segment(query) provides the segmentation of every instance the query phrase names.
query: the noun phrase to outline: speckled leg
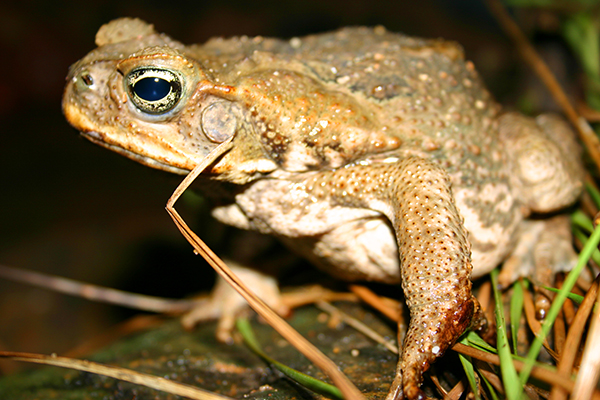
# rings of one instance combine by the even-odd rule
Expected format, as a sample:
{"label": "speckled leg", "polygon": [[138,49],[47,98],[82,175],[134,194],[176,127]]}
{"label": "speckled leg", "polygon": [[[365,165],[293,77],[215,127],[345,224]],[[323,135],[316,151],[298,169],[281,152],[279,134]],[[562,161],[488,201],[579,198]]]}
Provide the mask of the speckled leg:
{"label": "speckled leg", "polygon": [[423,372],[452,345],[470,324],[476,305],[476,300],[472,297],[470,276],[471,272],[470,247],[462,219],[454,203],[448,177],[444,170],[432,162],[418,158],[409,158],[393,164],[372,165],[367,168],[353,167],[319,174],[313,179],[305,182],[308,193],[323,198],[328,198],[333,203],[348,206],[367,207],[380,211],[390,219],[396,232],[400,255],[402,283],[411,316],[410,324],[402,353],[401,367],[404,396],[410,399],[420,399],[426,397],[419,387],[422,382]]}

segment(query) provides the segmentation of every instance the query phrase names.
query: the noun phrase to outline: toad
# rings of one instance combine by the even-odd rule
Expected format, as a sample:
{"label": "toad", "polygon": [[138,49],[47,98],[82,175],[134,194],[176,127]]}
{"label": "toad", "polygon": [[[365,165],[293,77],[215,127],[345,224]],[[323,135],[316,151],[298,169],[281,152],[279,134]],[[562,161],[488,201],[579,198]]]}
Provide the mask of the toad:
{"label": "toad", "polygon": [[[320,268],[341,279],[375,281],[402,286],[411,317],[399,364],[404,397],[414,399],[426,397],[420,388],[424,372],[469,327],[479,307],[471,292],[471,279],[484,275],[506,260],[505,281],[524,273],[537,275],[536,264],[555,270],[571,266],[574,257],[565,217],[542,218],[575,202],[582,188],[582,170],[578,147],[567,124],[557,117],[548,115],[531,118],[501,109],[483,85],[472,63],[465,61],[461,47],[449,41],[422,39],[391,33],[382,28],[351,28],[284,41],[260,37],[217,38],[200,45],[185,45],[155,31],[152,25],[140,20],[124,18],[105,24],[96,35],[97,48],[71,67],[62,105],[67,119],[87,139],[151,167],[186,175],[215,147],[231,138],[233,147],[202,173],[200,185],[214,202],[214,217],[229,225],[273,235]],[[187,321],[238,312],[240,306],[218,285],[212,305],[192,314]],[[271,304],[277,307],[277,290],[261,273],[238,266],[260,295],[274,294]]]}

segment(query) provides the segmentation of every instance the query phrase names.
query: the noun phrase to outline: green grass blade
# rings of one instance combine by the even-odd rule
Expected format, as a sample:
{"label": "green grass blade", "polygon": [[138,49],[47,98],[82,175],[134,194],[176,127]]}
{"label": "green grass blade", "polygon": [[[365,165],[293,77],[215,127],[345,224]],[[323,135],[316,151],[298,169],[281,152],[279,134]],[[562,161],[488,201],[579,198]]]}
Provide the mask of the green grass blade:
{"label": "green grass blade", "polygon": [[272,365],[284,374],[299,384],[317,393],[332,399],[343,400],[343,396],[341,392],[338,388],[295,370],[273,359],[263,352],[255,336],[248,319],[244,318],[238,318],[236,322],[236,326],[238,330],[242,335],[246,343],[250,348],[254,352],[260,357],[268,363]]}
{"label": "green grass blade", "polygon": [[491,346],[486,342],[476,333],[472,331],[469,331],[466,336],[466,338],[468,341],[468,345],[475,348],[488,352],[488,353],[497,354],[497,349]]}
{"label": "green grass blade", "polygon": [[586,11],[576,13],[571,13],[563,22],[563,35],[574,51],[579,57],[582,66],[587,75],[594,78],[600,75],[600,54],[598,53],[600,45],[598,37],[598,28],[593,14]]}
{"label": "green grass blade", "polygon": [[600,193],[596,188],[595,186],[588,183],[586,183],[585,186],[588,193],[589,193],[597,208],[600,208]]}
{"label": "green grass blade", "polygon": [[552,304],[545,320],[542,325],[540,333],[533,341],[529,351],[520,375],[520,381],[523,385],[527,382],[536,359],[542,347],[543,342],[548,334],[562,307],[570,292],[574,286],[579,275],[591,257],[592,254],[600,242],[600,227],[596,227],[587,243],[584,246],[581,252],[576,266],[567,276],[560,291],[557,294]]}
{"label": "green grass blade", "polygon": [[[459,353],[458,355],[468,380],[469,384],[474,395],[476,400],[480,399],[475,373],[471,357],[463,355]],[[460,342],[465,345],[469,345],[467,338],[463,338]]]}
{"label": "green grass blade", "polygon": [[481,377],[485,384],[493,400],[501,400],[496,392],[496,390],[490,382],[486,379],[485,375],[481,375]]}
{"label": "green grass blade", "polygon": [[527,289],[522,286],[527,285],[527,283],[520,282],[516,282],[513,286],[513,292],[510,301],[510,324],[512,343],[512,350],[514,354],[517,354],[518,345],[517,341],[518,337],[518,331],[520,326],[521,316],[522,316],[524,300],[523,291]]}
{"label": "green grass blade", "polygon": [[589,217],[581,210],[577,210],[571,214],[571,221],[572,225],[576,226],[582,229],[588,233],[592,233],[594,229],[593,223]]}
{"label": "green grass blade", "polygon": [[[572,216],[573,229],[572,230],[574,235],[581,243],[585,245],[590,238],[580,229],[583,229],[590,234],[593,232],[593,225],[590,219],[585,216],[587,220],[583,220],[578,214],[580,213],[573,213]],[[600,252],[598,249],[594,249],[591,256],[593,260],[596,264],[600,264]]]}
{"label": "green grass blade", "polygon": [[[581,304],[583,302],[584,296],[573,293],[572,292],[568,292],[567,294],[567,298],[577,304]],[[561,290],[556,288],[550,287],[544,285],[543,287],[546,289],[555,293],[559,293]]]}
{"label": "green grass blade", "polygon": [[497,348],[500,361],[500,368],[506,396],[507,400],[520,400],[523,396],[523,388],[519,381],[518,375],[514,367],[512,360],[512,356],[508,341],[502,301],[500,292],[498,289],[498,268],[491,272],[492,286],[494,291],[497,331]]}

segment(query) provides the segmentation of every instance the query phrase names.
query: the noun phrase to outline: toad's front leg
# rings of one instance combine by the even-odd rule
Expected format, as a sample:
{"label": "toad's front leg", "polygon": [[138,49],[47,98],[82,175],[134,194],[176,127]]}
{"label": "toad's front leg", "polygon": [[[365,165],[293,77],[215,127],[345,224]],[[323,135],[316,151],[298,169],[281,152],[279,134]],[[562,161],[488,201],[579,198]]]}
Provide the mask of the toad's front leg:
{"label": "toad's front leg", "polygon": [[411,399],[426,398],[420,387],[424,371],[454,343],[470,324],[477,304],[471,293],[471,270],[470,247],[462,219],[454,203],[448,176],[445,171],[432,162],[420,158],[412,157],[395,163],[344,168],[334,171],[322,173],[305,182],[306,190],[313,195],[339,205],[370,208],[381,212],[389,218],[395,231],[399,248],[402,283],[411,318],[409,329],[404,343],[401,362],[402,382],[405,397]]}

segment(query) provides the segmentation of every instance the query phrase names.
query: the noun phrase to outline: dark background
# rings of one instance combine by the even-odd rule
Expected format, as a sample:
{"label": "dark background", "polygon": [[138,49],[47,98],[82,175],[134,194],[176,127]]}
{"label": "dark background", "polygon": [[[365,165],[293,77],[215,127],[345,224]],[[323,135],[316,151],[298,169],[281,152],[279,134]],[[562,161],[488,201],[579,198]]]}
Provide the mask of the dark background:
{"label": "dark background", "polygon": [[[47,272],[93,283],[158,295],[181,297],[202,287],[204,266],[177,231],[164,209],[164,204],[180,178],[151,170],[85,141],[65,122],[60,109],[62,90],[68,66],[94,47],[94,35],[101,24],[119,16],[136,16],[155,24],[156,28],[185,43],[203,42],[212,36],[253,35],[288,37],[329,30],[348,25],[384,25],[390,30],[425,37],[442,37],[463,43],[468,58],[474,61],[494,95],[505,104],[520,103],[537,84],[480,0],[362,1],[358,0],[250,1],[221,0],[217,1],[59,1],[41,0],[0,4],[0,264]],[[119,309],[23,285],[0,280],[0,350],[61,353],[100,333],[127,315]],[[544,39],[550,55],[562,52],[561,43],[550,33]],[[523,25],[537,25],[539,17],[520,14]],[[0,372],[9,372],[23,365],[1,363]],[[217,229],[205,239],[216,242],[222,233]],[[544,101],[534,102],[532,108],[549,108]]]}

